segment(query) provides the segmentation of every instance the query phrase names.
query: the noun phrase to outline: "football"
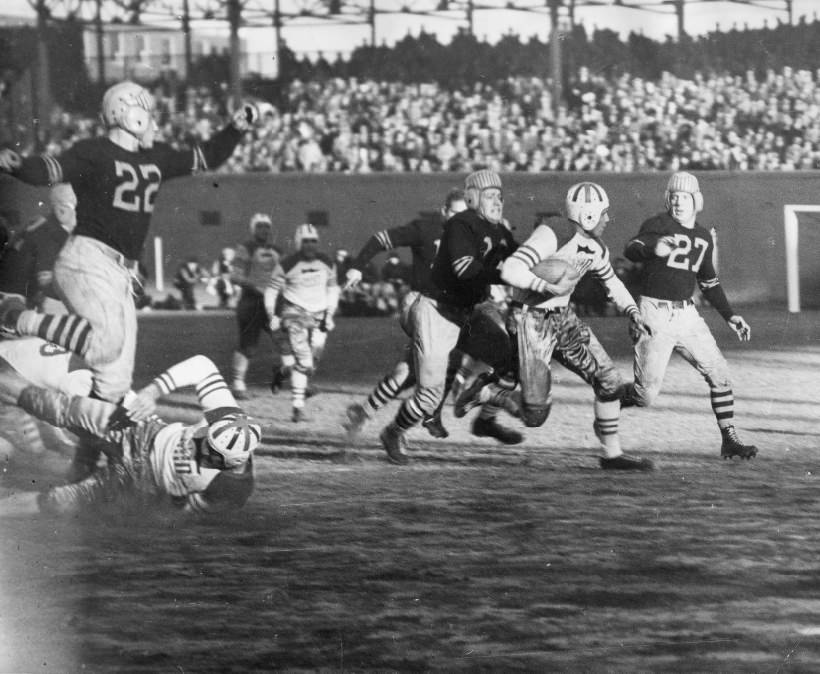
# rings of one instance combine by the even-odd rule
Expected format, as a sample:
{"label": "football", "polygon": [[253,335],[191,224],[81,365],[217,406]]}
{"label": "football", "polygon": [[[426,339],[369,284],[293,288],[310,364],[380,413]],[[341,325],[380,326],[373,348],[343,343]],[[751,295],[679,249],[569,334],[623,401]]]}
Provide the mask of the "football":
{"label": "football", "polygon": [[543,260],[536,264],[531,270],[533,274],[549,283],[556,283],[568,276],[570,280],[577,279],[580,275],[575,267],[562,258],[555,257],[551,257]]}

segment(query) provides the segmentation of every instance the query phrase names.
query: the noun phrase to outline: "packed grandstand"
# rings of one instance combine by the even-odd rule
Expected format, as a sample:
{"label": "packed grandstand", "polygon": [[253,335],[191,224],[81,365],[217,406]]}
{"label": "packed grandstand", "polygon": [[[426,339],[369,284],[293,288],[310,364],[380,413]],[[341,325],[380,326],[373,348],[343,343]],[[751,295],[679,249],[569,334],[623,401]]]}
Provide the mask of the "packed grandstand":
{"label": "packed grandstand", "polygon": [[[590,39],[579,26],[566,40],[565,51],[568,73],[563,100],[556,105],[548,76],[548,45],[510,35],[493,46],[462,34],[445,47],[429,35],[409,36],[394,47],[361,47],[345,61],[297,61],[290,52],[289,75],[266,100],[264,124],[250,132],[222,172],[463,172],[486,166],[499,171],[542,171],[799,170],[820,168],[820,70],[814,70],[820,50],[820,21],[801,18],[798,24],[711,33],[705,37],[657,42],[633,33],[625,42],[610,30],[596,30]],[[208,136],[225,122],[227,86],[190,86],[184,90],[159,80],[152,85],[160,105],[161,136],[177,147]],[[101,132],[96,118],[58,110],[44,149],[57,154],[77,139]]]}

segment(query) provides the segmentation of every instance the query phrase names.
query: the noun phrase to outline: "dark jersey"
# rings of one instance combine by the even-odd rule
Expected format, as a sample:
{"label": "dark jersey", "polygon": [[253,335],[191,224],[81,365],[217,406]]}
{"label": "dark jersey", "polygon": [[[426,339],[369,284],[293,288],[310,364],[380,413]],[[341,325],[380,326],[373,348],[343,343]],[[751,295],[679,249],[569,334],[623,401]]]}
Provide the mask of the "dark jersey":
{"label": "dark jersey", "polygon": [[502,283],[499,269],[500,263],[515,251],[517,245],[509,230],[501,224],[495,225],[480,217],[476,211],[469,209],[455,215],[445,223],[443,235],[432,269],[432,280],[435,287],[429,294],[434,298],[458,307],[469,308],[485,300],[489,294],[489,286]]}
{"label": "dark jersey", "polygon": [[151,148],[131,152],[103,137],[78,141],[58,157],[46,155],[26,158],[14,175],[25,182],[41,185],[69,182],[77,197],[77,224],[74,234],[86,236],[99,240],[131,259],[140,259],[158,191],[163,180],[217,167],[231,155],[242,134],[230,124],[208,141],[193,149],[177,150],[164,143],[157,143]]}
{"label": "dark jersey", "polygon": [[[629,241],[625,250],[625,256],[632,261],[642,263],[640,294],[659,299],[679,301],[692,298],[696,281],[707,299],[725,318],[732,314],[721,287],[714,264],[715,245],[710,232],[697,223],[690,229],[683,226],[665,212],[648,219],[643,223],[637,236]],[[654,252],[655,244],[663,236],[674,236],[673,251],[667,257],[657,257]]]}
{"label": "dark jersey", "polygon": [[[53,271],[54,266],[57,256],[69,235],[52,213],[35,226],[28,227],[23,246],[30,256],[33,262],[33,269],[34,277],[31,281],[30,290],[36,292],[38,288],[37,275],[43,272]],[[60,299],[52,285],[44,289],[44,294],[50,298]]]}
{"label": "dark jersey", "polygon": [[417,219],[405,225],[378,232],[371,237],[359,253],[351,266],[363,272],[367,264],[377,253],[403,247],[410,248],[412,255],[412,273],[410,284],[412,289],[426,293],[433,292],[435,288],[431,278],[432,265],[443,234],[443,225],[440,221],[427,219]]}

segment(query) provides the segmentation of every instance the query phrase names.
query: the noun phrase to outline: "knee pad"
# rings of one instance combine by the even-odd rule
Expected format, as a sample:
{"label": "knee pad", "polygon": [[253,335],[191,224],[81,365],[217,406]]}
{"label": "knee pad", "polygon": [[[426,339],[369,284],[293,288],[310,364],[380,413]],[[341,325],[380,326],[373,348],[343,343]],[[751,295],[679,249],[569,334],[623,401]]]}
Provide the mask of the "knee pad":
{"label": "knee pad", "polygon": [[540,427],[545,422],[549,415],[551,410],[551,404],[543,405],[534,405],[523,403],[521,409],[521,417],[526,427]]}

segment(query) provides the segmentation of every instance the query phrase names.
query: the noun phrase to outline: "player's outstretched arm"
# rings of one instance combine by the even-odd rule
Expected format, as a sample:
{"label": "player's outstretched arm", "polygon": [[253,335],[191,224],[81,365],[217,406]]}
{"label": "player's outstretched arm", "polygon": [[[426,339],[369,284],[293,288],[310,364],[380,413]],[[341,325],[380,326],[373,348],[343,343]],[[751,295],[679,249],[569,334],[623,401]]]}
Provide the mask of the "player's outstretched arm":
{"label": "player's outstretched arm", "polygon": [[155,413],[157,400],[164,395],[180,388],[193,385],[196,389],[200,404],[204,410],[208,411],[223,408],[238,408],[236,401],[215,364],[207,356],[197,355],[176,364],[158,376],[149,384],[138,392],[135,398],[127,403],[126,408],[130,419],[135,422],[143,421]]}

